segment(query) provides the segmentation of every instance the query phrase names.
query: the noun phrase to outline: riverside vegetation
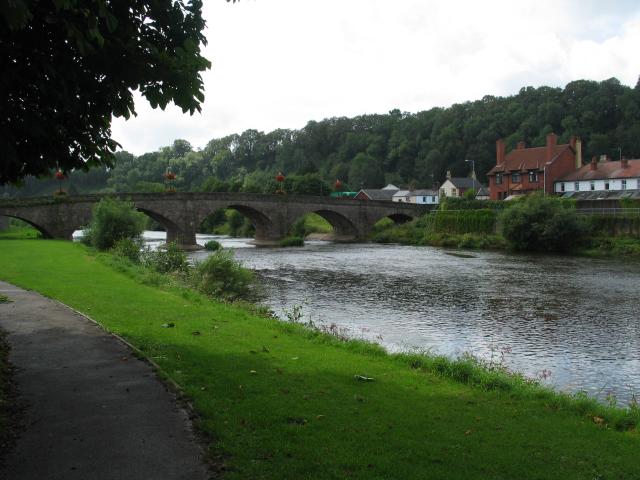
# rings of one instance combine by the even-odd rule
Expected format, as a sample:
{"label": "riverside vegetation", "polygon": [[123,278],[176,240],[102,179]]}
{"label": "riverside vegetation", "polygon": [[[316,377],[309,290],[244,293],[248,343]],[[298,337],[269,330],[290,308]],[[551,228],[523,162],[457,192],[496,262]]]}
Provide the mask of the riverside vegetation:
{"label": "riverside vegetation", "polygon": [[532,195],[508,202],[479,201],[470,199],[446,198],[437,210],[411,222],[396,226],[389,220],[377,223],[372,236],[373,241],[381,243],[400,243],[412,245],[427,245],[454,248],[482,249],[572,253],[595,256],[623,256],[640,257],[640,214],[590,216],[576,213],[573,203],[564,199]]}
{"label": "riverside vegetation", "polygon": [[[212,439],[209,452],[228,478],[302,478],[313,472],[314,478],[539,478],[629,478],[637,472],[639,410],[634,401],[627,409],[600,404],[582,395],[570,396],[555,393],[521,376],[508,372],[500,362],[483,362],[468,356],[455,360],[424,353],[389,354],[376,344],[330,335],[305,322],[301,313],[284,322],[266,316],[247,304],[225,303],[187,287],[180,270],[166,275],[113,253],[99,253],[83,245],[51,240],[5,240],[0,249],[0,279],[46,294],[90,315],[107,329],[123,336],[161,368],[159,374],[177,383],[199,414],[196,426]],[[56,274],[43,277],[42,269]]]}

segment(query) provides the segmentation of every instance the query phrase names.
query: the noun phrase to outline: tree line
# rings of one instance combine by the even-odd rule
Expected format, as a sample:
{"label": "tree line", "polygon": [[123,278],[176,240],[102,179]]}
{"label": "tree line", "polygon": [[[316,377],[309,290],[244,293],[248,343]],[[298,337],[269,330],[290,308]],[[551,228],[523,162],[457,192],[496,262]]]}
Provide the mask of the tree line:
{"label": "tree line", "polygon": [[[177,139],[172,145],[138,156],[119,150],[114,168],[101,167],[85,172],[72,172],[65,184],[70,194],[96,192],[153,192],[166,190],[163,176],[169,168],[176,176],[172,186],[179,191],[219,191],[274,192],[278,187],[274,177],[280,171],[286,176],[284,187],[287,192],[306,194],[326,194],[333,189],[335,180],[341,180],[344,189],[377,188],[389,183],[427,188],[442,182],[448,169],[456,176],[468,176],[471,165],[464,159],[473,159],[480,180],[495,163],[495,139],[504,138],[509,151],[522,139],[530,146],[542,146],[549,131],[558,134],[560,143],[567,143],[573,134],[582,138],[584,158],[604,154],[617,158],[621,154],[629,158],[640,157],[640,80],[633,89],[612,78],[600,82],[585,80],[572,81],[563,88],[541,87],[524,87],[515,95],[504,97],[486,96],[479,100],[413,113],[393,110],[386,114],[375,114],[310,121],[301,130],[279,129],[266,133],[252,129],[209,141],[204,148],[196,149],[187,140]],[[27,178],[21,188],[6,186],[0,192],[3,196],[28,196],[49,193],[57,185],[54,179]]]}

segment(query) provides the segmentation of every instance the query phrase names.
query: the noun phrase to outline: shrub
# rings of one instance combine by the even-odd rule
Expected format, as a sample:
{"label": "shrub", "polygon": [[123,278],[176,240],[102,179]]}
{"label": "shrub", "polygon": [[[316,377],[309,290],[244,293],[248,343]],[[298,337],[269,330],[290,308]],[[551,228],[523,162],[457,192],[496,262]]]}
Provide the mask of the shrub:
{"label": "shrub", "polygon": [[282,247],[299,247],[304,246],[304,240],[302,237],[296,236],[290,236],[292,237],[287,237],[283,239],[278,243]]}
{"label": "shrub", "polygon": [[496,211],[488,209],[478,209],[474,210],[448,211],[438,211],[432,214],[427,214],[417,220],[417,226],[425,228],[428,232],[435,233],[464,234],[469,233],[484,233],[489,234],[494,232],[496,221]]}
{"label": "shrub", "polygon": [[127,259],[134,263],[140,263],[140,242],[128,238],[124,238],[117,241],[112,249],[112,253],[116,255]]}
{"label": "shrub", "polygon": [[570,208],[557,199],[543,197],[538,195],[534,195],[523,199],[517,202],[511,207],[502,212],[500,218],[502,226],[502,233],[512,247],[517,250],[532,251],[566,252],[575,248],[583,243],[588,232],[588,227],[583,218],[579,218],[574,209]]}
{"label": "shrub", "polygon": [[141,257],[142,263],[146,266],[160,273],[181,272],[187,272],[189,268],[185,252],[181,250],[175,242],[171,242],[154,251],[150,250],[146,250]]}
{"label": "shrub", "polygon": [[205,250],[210,251],[216,251],[221,249],[222,245],[218,241],[214,240],[211,240],[206,242],[204,246]]}
{"label": "shrub", "polygon": [[88,227],[84,232],[83,242],[93,246],[100,250],[107,250],[113,248],[118,241],[124,239],[131,239],[138,238],[143,232],[146,221],[145,215],[136,211],[132,203],[110,198],[104,198],[93,207],[93,216],[91,222]]}
{"label": "shrub", "polygon": [[253,273],[249,270],[243,267],[240,262],[235,259],[231,250],[220,250],[209,256],[203,263],[198,264],[192,274],[192,284],[200,291],[208,295],[225,298],[232,300],[246,296],[250,293],[254,278]]}

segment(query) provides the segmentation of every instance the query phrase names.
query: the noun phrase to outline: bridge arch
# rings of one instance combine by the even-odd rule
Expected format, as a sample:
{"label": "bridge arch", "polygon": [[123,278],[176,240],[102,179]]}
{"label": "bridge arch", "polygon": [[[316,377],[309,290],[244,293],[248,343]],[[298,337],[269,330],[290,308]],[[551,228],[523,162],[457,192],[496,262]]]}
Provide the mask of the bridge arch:
{"label": "bridge arch", "polygon": [[167,233],[167,242],[177,241],[178,233],[180,229],[178,225],[174,222],[169,219],[165,216],[155,211],[151,210],[147,208],[136,206],[136,210],[137,210],[153,220],[157,223],[164,227]]}
{"label": "bridge arch", "polygon": [[414,217],[405,213],[393,213],[381,218],[388,218],[392,220],[395,224],[402,224],[414,220]]}
{"label": "bridge arch", "polygon": [[329,209],[317,209],[306,213],[314,213],[320,216],[330,223],[334,230],[335,238],[337,240],[353,240],[359,237],[359,233],[357,227],[348,217],[336,211]]}
{"label": "bridge arch", "polygon": [[279,234],[272,219],[265,213],[254,207],[248,205],[235,203],[220,204],[209,206],[203,209],[196,222],[199,227],[205,219],[215,212],[222,210],[231,209],[236,211],[249,220],[255,230],[255,239],[257,242],[261,241],[268,241],[278,238]]}
{"label": "bridge arch", "polygon": [[47,228],[42,226],[38,223],[31,220],[23,216],[18,216],[18,215],[0,212],[0,216],[17,219],[22,221],[28,224],[33,227],[41,233],[43,238],[49,239],[55,236],[50,232],[49,232]]}

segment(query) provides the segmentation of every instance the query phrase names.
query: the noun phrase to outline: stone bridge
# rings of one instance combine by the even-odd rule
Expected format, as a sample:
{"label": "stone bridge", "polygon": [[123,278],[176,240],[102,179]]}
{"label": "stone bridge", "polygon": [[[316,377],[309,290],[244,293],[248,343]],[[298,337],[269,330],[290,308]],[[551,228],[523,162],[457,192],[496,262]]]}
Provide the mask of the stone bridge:
{"label": "stone bridge", "polygon": [[63,198],[44,197],[40,198],[0,199],[0,216],[16,217],[32,225],[48,238],[71,239],[73,232],[90,223],[93,205],[104,197],[118,198],[132,202],[136,208],[163,226],[167,232],[167,241],[177,241],[183,248],[190,249],[197,248],[196,233],[202,221],[210,214],[220,209],[231,208],[248,217],[254,226],[256,244],[268,245],[276,243],[288,235],[294,223],[305,214],[314,212],[332,224],[336,241],[354,241],[366,239],[375,223],[387,216],[399,224],[429,212],[432,206],[382,201],[364,201],[345,198],[339,199],[324,197],[265,194],[222,193],[124,193],[120,194],[71,196]]}

